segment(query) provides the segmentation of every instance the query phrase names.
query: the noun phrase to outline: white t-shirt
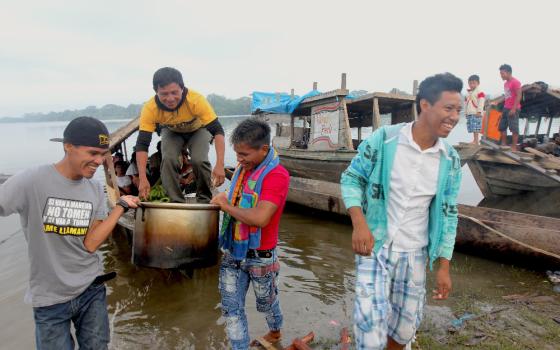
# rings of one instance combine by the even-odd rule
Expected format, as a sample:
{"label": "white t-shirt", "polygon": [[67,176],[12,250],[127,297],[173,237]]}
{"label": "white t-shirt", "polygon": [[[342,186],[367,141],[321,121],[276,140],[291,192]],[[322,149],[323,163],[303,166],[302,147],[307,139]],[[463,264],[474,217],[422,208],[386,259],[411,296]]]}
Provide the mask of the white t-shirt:
{"label": "white t-shirt", "polygon": [[137,167],[135,163],[131,163],[127,169],[126,174],[127,176],[131,176],[138,175],[139,173]]}
{"label": "white t-shirt", "polygon": [[131,185],[133,183],[128,175],[124,175],[126,176],[121,176],[117,177],[117,181],[118,187],[123,188],[124,188]]}

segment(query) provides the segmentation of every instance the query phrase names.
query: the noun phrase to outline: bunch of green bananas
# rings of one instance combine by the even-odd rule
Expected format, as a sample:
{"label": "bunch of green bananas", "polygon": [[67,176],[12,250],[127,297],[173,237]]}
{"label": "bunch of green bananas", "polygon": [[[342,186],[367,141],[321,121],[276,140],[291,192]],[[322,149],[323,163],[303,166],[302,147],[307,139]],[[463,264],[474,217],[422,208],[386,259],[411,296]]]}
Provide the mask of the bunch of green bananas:
{"label": "bunch of green bananas", "polygon": [[167,195],[165,190],[162,185],[159,183],[152,187],[148,196],[148,200],[151,202],[159,202],[166,203],[170,201],[169,197]]}

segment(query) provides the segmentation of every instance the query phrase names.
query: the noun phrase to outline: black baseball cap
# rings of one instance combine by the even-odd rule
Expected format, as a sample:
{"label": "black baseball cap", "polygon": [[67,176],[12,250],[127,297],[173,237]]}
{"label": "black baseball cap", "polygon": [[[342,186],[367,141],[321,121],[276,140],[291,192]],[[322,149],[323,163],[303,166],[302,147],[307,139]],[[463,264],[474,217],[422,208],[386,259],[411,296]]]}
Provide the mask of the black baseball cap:
{"label": "black baseball cap", "polygon": [[109,133],[107,128],[104,123],[99,120],[92,117],[84,116],[73,119],[69,124],[68,124],[63,133],[63,139],[50,139],[53,141],[62,141],[63,143],[67,143],[78,146],[84,146],[108,149],[109,147]]}

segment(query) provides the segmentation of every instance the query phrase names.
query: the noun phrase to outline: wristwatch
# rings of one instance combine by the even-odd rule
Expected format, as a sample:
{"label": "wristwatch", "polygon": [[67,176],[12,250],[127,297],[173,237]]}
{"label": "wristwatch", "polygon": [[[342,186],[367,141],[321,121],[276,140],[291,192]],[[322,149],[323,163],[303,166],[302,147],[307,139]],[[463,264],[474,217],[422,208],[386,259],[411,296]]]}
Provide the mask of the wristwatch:
{"label": "wristwatch", "polygon": [[121,206],[123,208],[125,213],[130,209],[128,208],[130,208],[128,204],[124,199],[120,198],[119,199],[116,204],[117,205]]}

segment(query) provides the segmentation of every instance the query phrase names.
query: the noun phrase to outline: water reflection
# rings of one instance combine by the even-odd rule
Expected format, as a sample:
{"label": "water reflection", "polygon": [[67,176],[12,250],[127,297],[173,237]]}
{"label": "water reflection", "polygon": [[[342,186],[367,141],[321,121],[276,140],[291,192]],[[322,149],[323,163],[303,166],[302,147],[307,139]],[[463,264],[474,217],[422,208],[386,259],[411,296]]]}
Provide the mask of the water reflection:
{"label": "water reflection", "polygon": [[[151,348],[166,349],[222,349],[228,347],[219,306],[218,279],[218,266],[193,271],[192,278],[183,272],[136,267],[130,261],[131,252],[126,235],[121,232],[114,235],[114,239],[102,249],[106,271],[117,271],[118,277],[109,283],[109,309],[113,332],[112,343],[115,349]],[[336,338],[340,327],[348,317],[351,304],[354,258],[348,247],[350,229],[347,225],[325,222],[288,211],[282,219],[280,236],[279,251],[281,264],[280,297],[281,306],[285,314],[285,339],[292,339],[314,329],[319,338]],[[254,296],[251,290],[247,294],[247,311],[252,337],[263,334],[267,331],[263,315],[256,311]]]}

